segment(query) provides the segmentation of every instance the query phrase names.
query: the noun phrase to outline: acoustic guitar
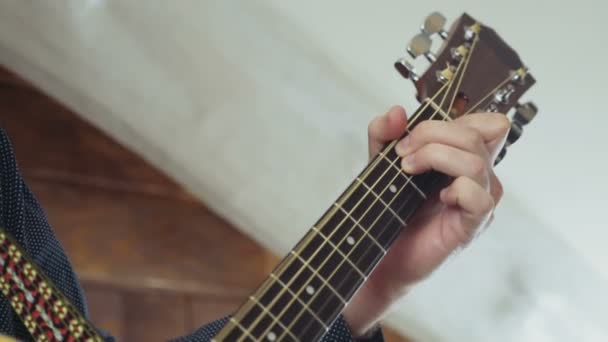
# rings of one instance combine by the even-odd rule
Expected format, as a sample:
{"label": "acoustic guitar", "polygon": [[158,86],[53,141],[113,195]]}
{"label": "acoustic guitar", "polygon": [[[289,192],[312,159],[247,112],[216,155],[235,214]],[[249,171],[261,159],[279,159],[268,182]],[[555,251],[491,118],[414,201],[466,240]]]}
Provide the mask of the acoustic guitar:
{"label": "acoustic guitar", "polygon": [[[450,177],[435,171],[415,176],[405,173],[401,168],[395,149],[396,140],[385,145],[379,154],[372,160],[272,272],[269,276],[238,310],[212,341],[318,341],[329,328],[386,253],[395,239],[407,226],[408,221],[423,203],[451,181]],[[448,31],[444,30],[446,18],[437,12],[428,16],[421,28],[421,32],[412,39],[407,49],[409,56],[414,59],[423,56],[431,65],[419,76],[409,58],[401,58],[395,64],[396,70],[404,77],[413,81],[417,90],[417,98],[421,105],[411,117],[405,134],[423,120],[450,120],[477,111],[507,113],[513,109],[511,117],[512,127],[505,147],[498,156],[497,163],[505,156],[506,148],[520,138],[524,126],[536,116],[537,108],[531,103],[519,104],[518,100],[535,82],[515,51],[500,38],[495,31],[464,13]],[[432,40],[435,36],[445,41],[437,54],[431,52]]]}
{"label": "acoustic guitar", "polygon": [[[323,336],[385,254],[397,236],[405,229],[410,218],[423,203],[452,180],[447,176],[434,171],[414,176],[402,171],[395,149],[396,140],[385,145],[379,154],[372,160],[240,308],[212,341],[222,341],[317,341]],[[414,59],[423,56],[431,65],[419,76],[408,58],[401,58],[395,64],[396,71],[414,82],[421,105],[411,117],[405,135],[422,120],[450,120],[477,111],[510,113],[512,126],[505,145],[496,162],[505,156],[506,148],[519,139],[525,126],[536,116],[537,108],[531,103],[520,104],[518,100],[536,82],[515,52],[494,31],[464,13],[448,31],[444,30],[446,20],[440,13],[433,13],[426,18],[419,34],[413,38],[406,51]],[[95,329],[69,302],[10,235],[0,228],[0,289],[36,341],[104,341]],[[437,54],[431,52],[432,37],[438,37],[444,41]],[[14,340],[0,336],[0,342]]]}

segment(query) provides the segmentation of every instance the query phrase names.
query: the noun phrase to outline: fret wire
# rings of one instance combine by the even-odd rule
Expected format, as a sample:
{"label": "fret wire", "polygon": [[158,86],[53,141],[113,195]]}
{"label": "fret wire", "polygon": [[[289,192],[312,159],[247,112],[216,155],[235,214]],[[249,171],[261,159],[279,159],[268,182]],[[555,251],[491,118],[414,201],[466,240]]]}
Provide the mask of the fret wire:
{"label": "fret wire", "polygon": [[[270,312],[266,306],[261,303],[257,298],[252,295],[250,297],[249,295],[249,300],[253,301],[256,305],[260,307],[268,316],[270,316],[274,323],[278,323],[287,333],[297,340],[297,337],[293,335],[281,321]],[[259,337],[261,338],[265,335],[263,335]]]}
{"label": "fret wire", "polygon": [[411,177],[406,174],[401,168],[394,164],[396,160],[397,161],[400,159],[397,159],[394,161],[391,161],[383,152],[379,152],[379,156],[380,154],[384,159],[390,163],[390,167],[392,167],[402,176],[407,179],[406,186],[409,182],[411,184],[413,188],[415,188],[420,195],[426,200],[427,198],[426,194],[413,182]]}
{"label": "fret wire", "polygon": [[364,280],[367,279],[367,275],[362,272],[352,261],[348,259],[346,255],[330,240],[317,228],[314,225],[311,229],[317,233],[317,235],[322,237],[325,241],[326,242],[330,244],[334,249],[336,251],[343,257],[343,259],[347,261],[354,269]]}
{"label": "fret wire", "polygon": [[307,310],[318,322],[324,326],[326,326],[325,322],[320,318],[319,318],[315,312],[310,309],[308,304],[306,304],[300,297],[299,299],[299,294],[297,294],[290,289],[282,280],[273,273],[270,273],[270,277],[274,279],[289,292],[292,296],[296,298],[303,307],[307,309]]}
{"label": "fret wire", "polygon": [[[367,229],[360,224],[360,219],[358,220],[351,216],[350,213],[337,203],[334,202],[333,205],[337,207],[346,215],[345,218],[350,218],[354,223],[354,225],[362,231],[363,231],[364,235],[367,235],[370,240],[385,253],[387,252],[384,246],[378,242],[375,238],[370,235]],[[339,243],[341,243],[345,240],[340,240]],[[348,232],[350,233],[353,231],[351,230]],[[373,201],[372,205],[376,203],[374,202]],[[361,216],[363,217],[366,214],[364,213],[365,214]]]}
{"label": "fret wire", "polygon": [[401,219],[398,215],[380,196],[381,195],[376,194],[372,189],[359,178],[357,176],[356,181],[360,183],[374,195],[389,211],[403,226],[407,223]]}
{"label": "fret wire", "polygon": [[[402,189],[406,187],[410,182],[425,200],[426,196],[411,180],[411,178],[404,174],[400,168],[397,168],[398,171],[396,175],[392,178],[391,183],[399,174],[405,177],[407,181],[402,187]],[[395,167],[394,162],[387,158],[385,154],[381,151],[378,155],[382,158],[377,158],[378,161],[374,164],[374,168],[379,164],[379,160],[383,158],[388,161],[391,166]],[[389,150],[395,146],[398,140],[394,140],[383,150],[385,151]],[[416,120],[422,113],[428,107],[428,103],[427,106],[423,106],[415,116]],[[368,191],[351,210],[355,209],[369,193]],[[376,185],[380,179],[382,179],[388,170],[387,168],[374,184],[372,186]],[[376,203],[375,199],[368,208],[362,215],[363,218],[372,206]],[[386,249],[382,246],[374,239],[372,239],[376,244],[380,245],[381,250],[386,254]],[[334,271],[328,278],[330,280],[342,264],[342,262]],[[359,240],[351,249],[348,255],[356,248],[360,242]],[[298,320],[299,314],[290,325],[290,326]],[[345,217],[342,221],[338,226],[338,227],[343,224],[347,217]],[[370,167],[366,175],[367,177],[371,171],[372,167]],[[372,223],[372,226],[378,221],[379,217]],[[390,186],[387,185],[382,193]],[[342,243],[346,237],[345,237],[339,242]],[[346,211],[340,206],[338,207],[343,210],[341,211]],[[414,119],[411,122],[412,125],[415,121]],[[320,267],[322,267],[325,263],[324,261]],[[335,207],[338,203],[333,203]],[[367,230],[363,229],[367,234]],[[332,233],[332,236],[335,231],[335,229]],[[348,211],[346,214],[349,215]],[[349,231],[352,232],[352,229]],[[328,257],[326,260],[330,258]],[[313,297],[317,295],[315,294]],[[438,94],[434,95],[437,96]],[[395,159],[398,160],[399,158]]]}
{"label": "fret wire", "polygon": [[[355,221],[355,226],[357,226],[365,232],[378,247],[382,250],[384,254],[386,253],[386,249],[380,244],[378,243],[376,239],[375,239],[369,235],[369,231],[358,224],[358,221]],[[397,172],[393,177],[390,182],[386,185],[382,192],[382,195],[390,185],[390,183],[394,181],[400,174],[403,175],[403,173],[401,172]],[[342,221],[340,225],[346,220],[346,218],[350,216],[350,213],[345,210],[338,203],[334,203],[334,206],[336,206],[341,210],[347,215]],[[381,152],[380,153],[385,160],[389,161],[390,165],[394,167],[394,162],[400,158],[398,158],[394,161],[392,161],[386,157],[386,155]],[[410,177],[405,178],[409,180],[403,185],[398,193],[400,193],[403,189],[407,187],[407,184],[412,183]],[[389,166],[372,186],[375,186],[378,182],[379,180],[383,178],[390,167]],[[361,241],[360,239],[354,246],[353,246],[347,255],[349,257],[353,250],[354,251]],[[334,276],[336,272],[344,262],[344,261],[339,265],[338,265],[334,271],[328,278],[329,279],[330,279]],[[372,203],[364,213],[363,213],[362,217],[364,217],[372,206],[376,203],[377,199],[372,202]],[[390,149],[394,147],[395,143],[391,143],[386,149],[385,147],[385,151]],[[378,220],[380,216],[378,216],[374,221],[371,226],[373,227],[373,226]],[[342,243],[346,237],[346,236],[342,238],[339,243]],[[294,322],[297,321],[298,315],[294,320]],[[369,191],[363,196],[367,196],[369,192]],[[355,205],[355,208],[358,204],[359,205],[361,201]],[[349,232],[349,233],[352,232],[352,228]],[[381,214],[384,213],[385,208]],[[315,298],[316,294],[312,296]],[[355,219],[351,217],[352,221],[353,220]],[[321,266],[321,268],[324,264],[324,262]],[[397,194],[393,199],[396,198]],[[341,282],[342,286],[343,282]],[[322,306],[323,310],[324,306]],[[311,300],[314,299],[313,297]],[[426,196],[423,197],[426,198]]]}
{"label": "fret wire", "polygon": [[[328,221],[335,213],[339,209],[332,206],[328,213],[321,218],[319,222],[321,225],[325,225]],[[381,158],[375,158],[372,162],[364,172],[365,176],[369,175],[371,169],[379,164]],[[312,239],[312,234],[306,234],[303,239],[298,245],[302,245],[302,248],[305,248]],[[282,270],[280,271],[287,269],[291,265],[291,261],[287,258],[276,268]],[[354,193],[355,187],[350,186],[341,197],[342,198],[346,197],[347,198]],[[267,291],[271,284],[266,282],[264,282],[260,288],[255,293],[263,292]],[[301,270],[299,270],[288,283],[288,287],[301,272]],[[323,244],[311,255],[310,259],[314,258],[323,245]],[[394,141],[389,144],[389,146],[394,146],[397,141]],[[258,324],[256,323],[260,320],[258,319],[251,324],[253,325]],[[274,305],[274,300],[273,300],[270,305]],[[345,222],[343,220],[338,226]],[[282,293],[281,291],[279,297]],[[324,264],[320,265],[323,266]]]}
{"label": "fret wire", "polygon": [[[397,194],[400,194],[402,190],[406,188],[408,183],[409,182],[405,182],[401,187],[397,193],[393,198],[390,203],[397,197]],[[389,184],[396,179],[399,175],[399,173],[396,173],[391,180],[383,190],[382,195],[390,185]],[[353,246],[347,255],[348,255],[349,257],[353,250],[354,251],[361,241],[360,239],[354,246]],[[336,271],[340,268],[341,264],[333,271],[328,278],[329,279],[330,279],[335,275]],[[381,213],[372,224],[372,228],[374,224],[378,221],[379,217],[383,214],[387,207],[385,207]],[[386,253],[386,249],[383,248],[385,247],[381,247],[382,253]],[[375,202],[375,201],[369,206],[368,210],[372,207]],[[391,162],[387,157],[386,160],[390,161],[392,166],[393,161],[392,160]],[[343,242],[346,237],[345,237],[339,242],[341,243]],[[379,179],[380,178],[382,178],[386,172],[385,171]],[[371,239],[374,241],[378,244],[379,244],[375,239]],[[367,211],[362,215],[363,218],[367,212]],[[369,232],[368,231],[364,229],[363,230],[367,233]],[[390,224],[386,225],[384,229],[386,229],[386,226],[391,225]],[[344,209],[340,207],[343,211],[345,211]],[[342,278],[346,280],[347,277]],[[334,205],[338,205],[335,202]],[[343,281],[340,283],[343,284]],[[349,273],[347,275],[351,273],[349,271]],[[323,305],[322,310],[324,307]],[[385,157],[385,155],[382,156]]]}
{"label": "fret wire", "polygon": [[[375,158],[374,162],[369,165],[372,166],[372,167],[368,167],[365,173],[365,177],[366,176],[370,174],[372,168],[378,165],[381,159],[382,158]],[[344,193],[348,196],[342,196],[342,198],[350,196],[354,191],[356,187],[352,186]],[[310,270],[311,268],[305,260],[298,255],[292,250],[290,253],[296,255],[297,259],[298,259],[305,263]],[[333,287],[329,286],[330,290],[338,295],[338,299],[341,301],[345,304],[348,302],[338,294],[334,291]],[[311,260],[312,260],[324,245],[325,243],[324,241],[318,249],[310,256]],[[290,280],[289,284],[301,273],[300,269],[294,276],[292,280]],[[293,321],[290,325],[290,327],[295,323],[301,314],[301,312]],[[339,227],[346,221],[346,217],[336,226]],[[316,296],[316,295],[321,292],[319,291],[314,294],[310,300],[312,302]],[[393,146],[395,145],[397,141],[392,141],[387,147]],[[317,272],[313,269],[314,273],[317,273],[317,276],[323,280],[326,283],[325,279],[319,276]],[[320,268],[324,266],[327,259],[320,265]],[[326,224],[330,217],[326,217],[325,219],[325,223],[323,224]],[[363,197],[355,206],[355,207],[359,205],[363,199]],[[335,229],[329,237],[330,238],[334,235]],[[302,291],[304,287],[302,287],[298,292],[298,294]],[[381,177],[385,174],[387,170],[385,170],[385,171]],[[253,324],[257,324],[257,320],[253,323]],[[285,334],[282,334],[279,338],[280,341],[280,338]],[[309,243],[312,238],[313,237],[311,237],[308,242]],[[290,302],[287,306],[291,305],[291,300]],[[376,185],[377,181],[373,184]],[[384,250],[383,246],[381,248]],[[343,241],[342,239],[340,243]],[[333,255],[333,253],[329,255]],[[281,291],[279,295],[282,293]],[[372,240],[375,241],[375,239]],[[352,247],[355,248],[355,246]],[[286,268],[288,267],[287,265]]]}
{"label": "fret wire", "polygon": [[[440,109],[442,108],[434,106],[435,111],[436,112],[431,115],[430,119],[432,120],[435,115],[439,112],[441,113],[443,117],[443,121],[448,121],[448,119],[452,119],[450,117],[445,115],[445,113]],[[408,178],[408,182],[405,183],[396,193],[389,202],[389,204],[392,203],[403,190],[411,179],[409,177],[405,177]],[[389,167],[394,166],[394,162],[400,159],[397,156],[396,160],[392,161],[383,153],[384,151],[381,151],[379,154],[388,161],[389,161]],[[414,182],[411,182],[413,186],[423,194],[423,196],[426,200],[426,197],[423,192],[422,193],[415,184]],[[404,206],[408,204],[407,203],[403,203],[397,211],[401,211]],[[387,223],[383,229],[384,231],[389,225],[390,227],[390,223],[391,222]],[[343,279],[341,283],[343,283],[348,277],[348,273]],[[444,96],[442,103],[449,92],[448,90]],[[365,256],[365,252],[363,255],[359,257],[359,260]],[[386,188],[382,191],[381,195],[383,195],[386,190]],[[429,100],[429,103],[434,104],[433,100]],[[386,209],[384,209],[380,214],[381,216]],[[398,173],[402,173],[400,168]],[[390,209],[390,205],[385,207]],[[475,45],[476,40],[473,45],[473,48]],[[459,63],[458,69],[460,69],[460,65]],[[467,61],[465,64],[468,64],[468,58]],[[365,183],[361,181],[364,185],[366,185]],[[451,81],[450,83],[450,89],[451,87]],[[385,149],[385,152],[387,150],[389,149]],[[395,176],[393,179],[396,178]],[[358,177],[357,180],[359,180]],[[472,49],[471,52],[472,54]],[[470,58],[470,53],[469,56]],[[389,186],[388,184],[387,187]]]}
{"label": "fret wire", "polygon": [[[376,157],[370,164],[363,173],[363,178],[367,177],[370,173],[372,169],[378,165],[381,158]],[[413,125],[424,111],[429,106],[428,103],[419,108],[410,121],[410,125]],[[280,268],[286,269],[292,262],[288,259],[287,259],[277,267]],[[271,286],[265,282],[256,292],[266,291]],[[345,193],[342,198],[350,196],[354,191],[355,187],[351,186]],[[385,150],[389,150],[395,146],[398,140],[394,140],[386,146]],[[333,215],[328,212],[321,220],[321,222],[323,221],[327,222]],[[433,99],[440,94],[444,89],[447,85],[447,83],[434,95]],[[294,276],[292,280],[290,280],[289,284],[298,276],[301,271],[298,271]],[[243,308],[239,309],[239,313],[245,310],[243,304]],[[251,324],[253,325],[257,324],[258,319]],[[318,250],[311,256],[311,258],[315,256]],[[384,177],[384,172],[383,174],[379,177]],[[220,331],[220,335],[225,330]],[[345,221],[343,220],[339,225],[340,225]],[[265,285],[266,289],[263,288]]]}
{"label": "fret wire", "polygon": [[[290,250],[290,254],[295,256],[307,268],[315,275],[320,279],[324,286],[331,290],[344,306],[348,303],[347,302],[327,281],[327,280],[318,273],[308,262],[308,261],[301,258],[294,250]],[[295,298],[299,298],[300,292],[301,294],[305,286],[303,286],[296,292],[296,296],[289,301],[285,307],[279,314],[280,317],[285,311],[291,304]],[[285,331],[290,331],[292,326],[298,319],[304,311],[301,311],[293,320],[289,325]],[[325,323],[325,322],[319,319],[321,324],[327,332],[329,328]],[[321,290],[320,288],[310,299],[311,302]],[[284,331],[277,340],[281,340],[281,338],[285,335]],[[293,278],[290,282],[294,280],[300,272],[298,272]],[[267,332],[268,328],[264,332],[264,336]],[[286,290],[289,286],[284,286]],[[278,278],[275,274],[274,278]],[[307,304],[304,308],[308,308]],[[318,318],[315,313],[315,318]],[[324,265],[324,263],[320,266]]]}
{"label": "fret wire", "polygon": [[[238,308],[236,312],[231,318],[237,321],[244,318],[249,311],[254,307],[251,305],[251,301],[247,300]],[[229,329],[228,324],[233,323],[230,319],[226,327],[220,330],[220,331],[215,337],[216,342],[219,341],[223,341],[225,337],[229,335],[234,329]],[[267,278],[259,288],[262,288],[269,282]],[[257,294],[259,289],[254,293]],[[241,327],[240,330],[244,330]]]}
{"label": "fret wire", "polygon": [[[406,176],[407,181],[399,190],[396,195],[392,197],[392,198],[389,202],[389,204],[393,202],[403,190],[405,188],[406,188],[408,183],[411,183],[416,190],[418,190],[425,200],[427,198],[425,195],[417,186],[412,180],[411,182],[411,178]],[[430,119],[432,120],[435,115],[439,112],[441,113],[443,117],[442,121],[446,121],[451,118],[447,115],[441,111],[441,107],[438,107],[434,106],[435,112],[431,115]],[[383,158],[389,162],[389,167],[393,167],[395,161],[399,160],[399,158],[396,158],[396,160],[392,161],[383,153],[384,151],[380,151],[379,153],[382,157]],[[378,217],[379,217],[383,214],[386,209],[390,209],[390,206],[385,206],[385,207]],[[449,89],[444,96],[443,100],[442,98],[442,104],[449,92]],[[382,195],[383,195],[389,185],[387,185],[383,190],[381,194]],[[348,278],[348,274],[343,278],[341,284]],[[383,229],[384,231],[389,225],[390,227],[390,220],[389,223],[387,223]],[[403,173],[400,167],[397,173],[398,174],[403,174]],[[404,203],[399,209],[400,212],[403,207],[408,203]],[[435,104],[432,100],[432,99],[427,102],[433,105]],[[462,60],[460,64],[459,62],[458,70],[459,70],[461,65],[462,65]],[[396,175],[395,175],[389,184],[396,178]],[[363,258],[366,254],[364,253],[359,259]],[[363,181],[359,182],[365,185],[366,185]],[[333,275],[333,274],[329,276],[330,280]],[[452,81],[450,81],[450,89],[451,87]],[[353,247],[349,253],[353,251],[354,249]],[[372,189],[368,187],[368,190],[371,191]],[[339,269],[339,265],[335,270]],[[379,198],[380,200],[380,196],[376,196]],[[385,152],[387,150],[389,149],[385,149]],[[385,176],[383,174],[381,177]],[[375,222],[371,225],[373,226]],[[467,62],[468,64],[468,60],[467,58]],[[395,216],[393,217],[397,217],[399,216]],[[350,271],[348,272],[350,275]],[[321,311],[323,308],[322,306]],[[434,95],[433,100],[435,96]],[[359,178],[356,179],[359,180]],[[470,53],[469,56],[470,58]]]}
{"label": "fret wire", "polygon": [[[294,259],[300,260],[306,268],[312,271],[313,275],[316,275],[332,292],[336,294],[338,299],[345,304],[346,302],[326,281],[323,276],[322,278],[315,269],[310,266],[308,262],[302,258],[292,249],[289,254]],[[298,271],[281,291],[274,298],[269,305],[272,307],[276,301],[300,274],[304,268],[303,268]],[[291,265],[291,261],[285,259],[285,266],[279,265],[279,268],[283,271],[287,269]],[[293,302],[293,297],[278,315],[281,316]],[[308,240],[307,244],[313,239],[314,235],[309,233],[304,236],[304,241]],[[253,326],[260,323],[261,317],[259,317],[250,324]],[[295,323],[301,314],[300,312],[289,326],[287,332],[293,323]],[[305,287],[303,286],[296,293],[298,297]],[[312,259],[320,249],[319,247],[310,258]],[[327,331],[328,328],[324,321],[321,323]],[[284,331],[277,340],[279,340],[285,335]],[[264,331],[263,336],[268,333],[268,327]],[[268,285],[265,290],[266,292],[271,285]],[[323,263],[321,267],[325,264]]]}
{"label": "fret wire", "polygon": [[237,340],[240,341],[246,336],[249,335],[252,339],[256,340],[256,339],[249,330],[243,327],[234,317],[230,317],[229,320],[234,326],[239,328],[241,331],[245,333],[246,334],[242,336]]}
{"label": "fret wire", "polygon": [[[315,269],[309,264],[307,260],[305,260],[296,252],[292,250],[293,251],[289,251],[294,255],[318,277],[323,283],[326,286],[332,291],[341,302],[345,305],[347,304],[347,300],[346,300],[328,283],[326,279],[319,274],[316,269]],[[298,292],[299,295],[299,292],[305,287],[302,287]]]}

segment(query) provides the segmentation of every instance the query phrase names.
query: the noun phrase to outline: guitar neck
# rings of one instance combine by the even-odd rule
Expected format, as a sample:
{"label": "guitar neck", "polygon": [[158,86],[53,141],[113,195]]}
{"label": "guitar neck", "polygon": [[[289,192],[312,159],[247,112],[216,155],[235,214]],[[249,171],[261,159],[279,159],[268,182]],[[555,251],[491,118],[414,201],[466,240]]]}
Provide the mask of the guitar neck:
{"label": "guitar neck", "polygon": [[[258,289],[242,306],[214,341],[256,341],[261,340],[276,341],[315,341],[325,333],[388,250],[395,239],[407,225],[408,221],[429,196],[433,195],[441,185],[446,184],[447,176],[434,172],[414,176],[406,174],[400,167],[400,160],[394,149],[396,140],[385,146],[282,261]],[[433,107],[427,103],[419,108],[408,128],[425,119],[443,119]]]}

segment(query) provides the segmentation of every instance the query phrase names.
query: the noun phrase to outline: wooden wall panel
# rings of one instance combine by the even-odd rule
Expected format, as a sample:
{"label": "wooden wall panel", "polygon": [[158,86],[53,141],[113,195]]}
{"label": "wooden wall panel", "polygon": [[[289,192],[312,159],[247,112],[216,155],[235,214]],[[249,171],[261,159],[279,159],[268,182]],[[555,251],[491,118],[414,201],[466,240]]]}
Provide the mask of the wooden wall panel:
{"label": "wooden wall panel", "polygon": [[[273,256],[208,209],[181,187],[138,156],[128,150],[54,100],[49,98],[6,70],[0,68],[0,124],[12,139],[19,163],[28,183],[45,208],[51,223],[83,282],[93,322],[122,340],[131,341],[160,341],[190,333],[205,323],[233,312],[274,266],[279,259]],[[388,341],[406,341],[398,335],[388,332]]]}
{"label": "wooden wall panel", "polygon": [[106,331],[111,332],[114,337],[119,341],[124,341],[126,329],[125,320],[124,294],[118,288],[98,284],[91,282],[84,282],[83,286],[89,308],[90,319],[99,327]]}
{"label": "wooden wall panel", "polygon": [[45,207],[60,239],[67,249],[82,278],[124,287],[141,287],[190,292],[199,294],[238,295],[242,297],[264,279],[263,269],[268,255],[258,246],[235,230],[229,227],[217,216],[198,204],[186,202],[177,204],[171,199],[85,187],[81,185],[59,184],[44,181],[32,180],[30,184]]}

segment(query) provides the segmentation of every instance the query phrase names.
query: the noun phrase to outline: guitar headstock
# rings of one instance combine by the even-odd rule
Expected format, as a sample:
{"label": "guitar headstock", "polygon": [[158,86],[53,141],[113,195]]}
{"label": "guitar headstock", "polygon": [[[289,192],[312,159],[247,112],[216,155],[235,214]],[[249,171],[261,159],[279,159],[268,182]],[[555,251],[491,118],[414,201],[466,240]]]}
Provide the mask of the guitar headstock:
{"label": "guitar headstock", "polygon": [[[494,30],[480,23],[465,13],[452,25],[449,31],[444,30],[446,18],[437,11],[427,17],[418,34],[411,41],[407,49],[409,56],[399,59],[394,66],[401,75],[412,80],[417,90],[417,99],[422,102],[429,101],[453,118],[473,112],[498,112],[508,114],[513,108],[512,127],[506,145],[514,143],[522,134],[523,126],[529,123],[537,114],[537,107],[532,103],[519,104],[519,99],[536,81],[514,50],[502,40]],[[431,65],[419,76],[410,60],[424,56]],[[434,54],[431,49],[434,37],[439,37],[444,43]]]}

